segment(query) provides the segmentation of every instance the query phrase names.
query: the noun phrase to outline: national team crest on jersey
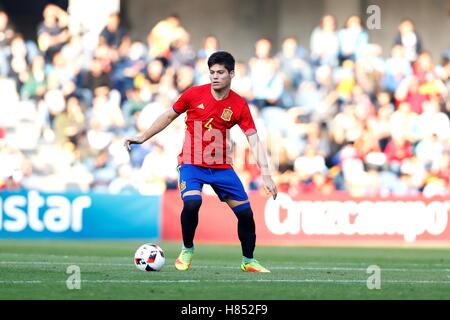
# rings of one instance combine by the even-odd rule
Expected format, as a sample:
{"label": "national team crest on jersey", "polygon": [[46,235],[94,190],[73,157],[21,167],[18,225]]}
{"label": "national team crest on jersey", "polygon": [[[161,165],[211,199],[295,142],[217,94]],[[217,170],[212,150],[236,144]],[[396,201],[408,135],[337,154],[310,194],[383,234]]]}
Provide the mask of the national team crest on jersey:
{"label": "national team crest on jersey", "polygon": [[184,191],[186,188],[186,182],[184,181],[183,180],[180,184],[179,189],[180,187],[180,192]]}
{"label": "national team crest on jersey", "polygon": [[231,119],[231,117],[233,113],[231,110],[232,109],[224,109],[222,114],[221,117],[222,119],[226,121],[230,121]]}

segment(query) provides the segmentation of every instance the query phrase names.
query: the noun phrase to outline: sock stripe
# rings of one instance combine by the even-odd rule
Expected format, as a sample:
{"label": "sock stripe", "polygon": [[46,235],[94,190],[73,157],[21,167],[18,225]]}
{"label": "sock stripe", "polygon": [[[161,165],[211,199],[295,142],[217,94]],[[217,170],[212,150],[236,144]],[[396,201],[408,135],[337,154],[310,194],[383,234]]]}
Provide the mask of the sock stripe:
{"label": "sock stripe", "polygon": [[247,209],[250,209],[250,203],[248,202],[246,203],[244,203],[237,206],[233,208],[232,209],[234,213],[238,213]]}
{"label": "sock stripe", "polygon": [[201,195],[186,195],[188,196],[184,196],[183,199],[184,202],[188,201],[197,200],[201,201],[202,199]]}

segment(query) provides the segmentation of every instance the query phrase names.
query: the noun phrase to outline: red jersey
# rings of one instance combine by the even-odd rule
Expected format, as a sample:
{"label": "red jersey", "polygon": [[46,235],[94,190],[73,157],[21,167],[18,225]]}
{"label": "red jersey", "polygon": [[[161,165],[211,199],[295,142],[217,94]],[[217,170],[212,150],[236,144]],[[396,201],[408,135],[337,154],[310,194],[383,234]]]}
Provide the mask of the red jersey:
{"label": "red jersey", "polygon": [[246,136],[256,133],[256,128],[247,103],[243,98],[233,91],[231,89],[227,97],[221,100],[216,100],[211,91],[211,83],[206,85],[194,86],[184,92],[178,99],[173,106],[173,110],[180,114],[186,111],[186,128],[184,142],[182,151],[178,157],[178,164],[192,164],[204,167],[217,168],[231,168],[231,145],[229,139],[229,129],[237,123]]}

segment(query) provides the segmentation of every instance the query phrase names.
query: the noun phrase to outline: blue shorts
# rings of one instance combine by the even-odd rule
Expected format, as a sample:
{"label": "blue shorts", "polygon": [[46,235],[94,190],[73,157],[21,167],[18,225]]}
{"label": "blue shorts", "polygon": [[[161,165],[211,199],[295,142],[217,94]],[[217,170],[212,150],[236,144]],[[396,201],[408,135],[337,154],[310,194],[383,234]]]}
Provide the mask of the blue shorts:
{"label": "blue shorts", "polygon": [[179,175],[179,187],[182,198],[185,192],[195,190],[201,191],[204,184],[209,184],[218,196],[221,201],[228,199],[239,201],[245,201],[249,199],[239,178],[233,169],[219,169],[203,167],[190,164],[183,164],[178,167]]}

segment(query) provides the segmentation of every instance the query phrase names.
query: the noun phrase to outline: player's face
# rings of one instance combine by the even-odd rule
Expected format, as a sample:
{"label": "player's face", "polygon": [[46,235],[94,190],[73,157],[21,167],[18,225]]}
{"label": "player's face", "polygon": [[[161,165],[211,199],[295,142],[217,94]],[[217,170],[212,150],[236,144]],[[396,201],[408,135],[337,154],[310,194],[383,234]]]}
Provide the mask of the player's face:
{"label": "player's face", "polygon": [[210,75],[211,84],[213,89],[218,91],[223,89],[229,87],[231,83],[231,80],[234,76],[234,72],[233,70],[229,72],[228,71],[225,67],[224,65],[223,65],[216,64],[212,66],[211,65],[209,77]]}

